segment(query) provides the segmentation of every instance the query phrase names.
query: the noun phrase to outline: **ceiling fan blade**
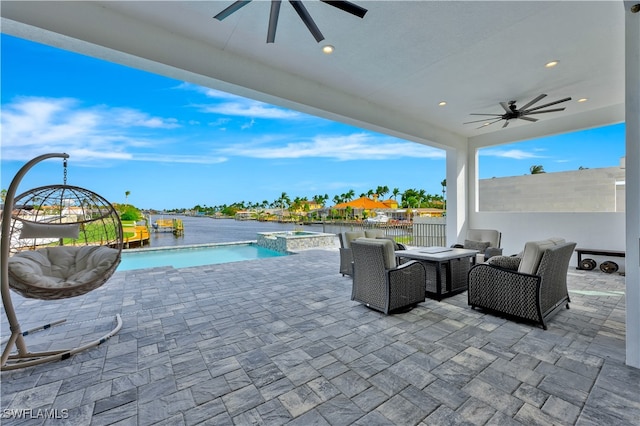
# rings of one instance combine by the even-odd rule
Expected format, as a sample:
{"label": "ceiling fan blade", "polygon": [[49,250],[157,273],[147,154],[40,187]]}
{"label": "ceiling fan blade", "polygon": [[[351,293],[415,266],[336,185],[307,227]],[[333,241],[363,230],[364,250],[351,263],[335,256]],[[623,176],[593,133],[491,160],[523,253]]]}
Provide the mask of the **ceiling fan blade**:
{"label": "ceiling fan blade", "polygon": [[534,112],[529,111],[525,112],[525,115],[534,114],[538,114],[552,112],[564,111],[565,110],[564,106],[563,108],[557,108],[548,110],[538,111],[532,111]]}
{"label": "ceiling fan blade", "polygon": [[549,103],[533,108],[532,108],[525,112],[529,113],[529,112],[538,110],[549,106],[556,105],[556,104],[568,101],[572,99],[571,97],[568,97],[563,99]]}
{"label": "ceiling fan blade", "polygon": [[519,119],[520,119],[532,122],[536,122],[539,120],[534,118],[524,116],[520,116]]}
{"label": "ceiling fan blade", "polygon": [[481,120],[476,120],[463,123],[464,124],[469,124],[481,122],[486,122],[487,120],[488,119],[483,119]]}
{"label": "ceiling fan blade", "polygon": [[271,0],[271,7],[269,21],[267,37],[267,43],[274,43],[279,15],[280,8],[281,4],[281,0]]}
{"label": "ceiling fan blade", "polygon": [[333,1],[321,0],[321,2],[325,3],[342,10],[358,17],[363,18],[368,10],[348,1]]}
{"label": "ceiling fan blade", "polygon": [[525,110],[529,107],[540,101],[542,99],[548,95],[545,94],[541,94],[532,100],[524,106],[521,107],[520,110]]}
{"label": "ceiling fan blade", "polygon": [[[476,129],[480,129],[488,126],[497,122],[501,120],[502,119],[500,119],[490,122],[486,122],[482,125],[481,126],[476,128]],[[486,121],[484,120],[479,120],[482,121]]]}
{"label": "ceiling fan blade", "polygon": [[488,114],[476,113],[472,113],[468,115],[486,116],[500,116],[500,117],[504,114]]}
{"label": "ceiling fan blade", "polygon": [[488,126],[501,120],[502,119],[500,119],[489,122],[486,121],[488,120],[479,120],[463,123],[464,124],[478,123],[480,122],[484,123],[482,125],[476,128],[476,129],[480,129],[484,127]]}
{"label": "ceiling fan blade", "polygon": [[221,21],[241,8],[249,3],[250,3],[251,0],[239,0],[237,1],[236,1],[232,4],[216,15],[213,17],[218,20]]}
{"label": "ceiling fan blade", "polygon": [[508,126],[509,122],[509,120],[505,120],[505,122],[503,126],[502,127],[502,128],[506,128]]}
{"label": "ceiling fan blade", "polygon": [[512,111],[509,107],[508,103],[506,102],[500,102],[500,104],[506,112],[511,113]]}
{"label": "ceiling fan blade", "polygon": [[486,121],[489,120],[493,120],[490,118],[488,119],[483,120],[467,121],[466,123],[462,123],[462,124],[481,123],[486,123],[479,127],[478,128],[490,125],[491,124],[496,123],[501,120],[503,119],[501,118],[497,118],[499,119],[489,122]]}
{"label": "ceiling fan blade", "polygon": [[324,37],[315,23],[309,14],[306,8],[300,0],[288,0],[294,8],[313,36],[317,42],[324,40]]}

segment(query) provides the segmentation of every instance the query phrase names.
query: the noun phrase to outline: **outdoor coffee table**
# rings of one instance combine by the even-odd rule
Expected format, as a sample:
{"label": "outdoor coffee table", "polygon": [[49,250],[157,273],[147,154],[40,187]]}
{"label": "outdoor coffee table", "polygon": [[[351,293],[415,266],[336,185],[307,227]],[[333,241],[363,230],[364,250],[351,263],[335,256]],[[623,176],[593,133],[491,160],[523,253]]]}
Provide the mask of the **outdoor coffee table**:
{"label": "outdoor coffee table", "polygon": [[448,297],[467,290],[468,282],[468,272],[471,266],[473,260],[478,252],[477,250],[441,247],[422,247],[413,249],[395,251],[396,257],[405,259],[416,260],[420,262],[425,266],[426,272],[426,282],[425,293],[427,297],[434,298],[438,300]]}

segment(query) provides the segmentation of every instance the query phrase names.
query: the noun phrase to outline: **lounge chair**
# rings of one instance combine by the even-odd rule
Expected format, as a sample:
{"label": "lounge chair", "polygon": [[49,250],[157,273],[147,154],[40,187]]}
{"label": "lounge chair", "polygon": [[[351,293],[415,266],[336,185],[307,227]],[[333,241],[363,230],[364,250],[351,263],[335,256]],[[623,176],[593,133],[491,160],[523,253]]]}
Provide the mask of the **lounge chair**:
{"label": "lounge chair", "polygon": [[451,247],[458,248],[462,248],[474,250],[478,250],[477,262],[483,262],[494,256],[502,255],[501,240],[501,234],[499,231],[490,229],[468,229],[463,243],[456,244]]}
{"label": "lounge chair", "polygon": [[411,308],[417,304],[425,301],[426,272],[424,266],[416,261],[410,261],[397,266],[395,254],[395,248],[393,242],[388,239],[376,239],[360,238],[352,242],[351,247],[353,255],[353,276],[352,299],[364,304],[369,307],[387,314]]}
{"label": "lounge chair", "polygon": [[352,267],[353,257],[351,249],[351,243],[358,238],[372,238],[387,239],[393,242],[395,250],[406,250],[406,245],[397,242],[391,237],[385,235],[383,230],[373,229],[374,230],[354,231],[348,231],[343,233],[339,233],[338,235],[340,243],[340,272],[343,276],[347,275],[352,276]]}
{"label": "lounge chair", "polygon": [[355,239],[365,237],[364,231],[347,231],[339,234],[340,246],[340,272],[343,276],[347,275],[352,276],[352,267],[353,257],[351,248],[351,244]]}
{"label": "lounge chair", "polygon": [[468,293],[468,303],[473,308],[482,308],[499,315],[532,321],[542,325],[543,329],[547,329],[546,320],[555,313],[564,304],[568,310],[570,301],[567,288],[567,274],[569,262],[577,243],[567,242],[558,238],[552,238],[547,240],[527,242],[522,254],[514,257],[502,256],[492,257],[488,262],[474,265],[469,272]]}

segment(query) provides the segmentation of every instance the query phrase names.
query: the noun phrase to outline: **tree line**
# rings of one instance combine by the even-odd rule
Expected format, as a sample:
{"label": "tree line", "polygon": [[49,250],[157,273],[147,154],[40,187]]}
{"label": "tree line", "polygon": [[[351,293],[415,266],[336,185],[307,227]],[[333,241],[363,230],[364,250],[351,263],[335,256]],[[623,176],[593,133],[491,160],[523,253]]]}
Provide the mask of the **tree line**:
{"label": "tree line", "polygon": [[[212,215],[219,213],[228,216],[233,216],[237,211],[276,209],[292,211],[310,211],[309,200],[323,208],[351,201],[357,198],[364,197],[372,198],[376,196],[380,202],[392,197],[401,208],[442,208],[445,204],[445,196],[446,180],[442,180],[441,184],[443,189],[441,194],[429,194],[423,189],[416,189],[412,188],[402,191],[398,188],[391,189],[387,186],[378,186],[360,194],[356,198],[356,193],[353,189],[341,194],[337,194],[330,198],[328,194],[317,194],[309,197],[296,196],[292,197],[283,191],[280,196],[272,201],[266,200],[259,202],[248,202],[244,200],[232,203],[213,206],[202,205],[198,204],[191,209],[201,214]],[[178,212],[177,208],[168,212],[174,211]],[[328,201],[332,202],[329,206]]]}

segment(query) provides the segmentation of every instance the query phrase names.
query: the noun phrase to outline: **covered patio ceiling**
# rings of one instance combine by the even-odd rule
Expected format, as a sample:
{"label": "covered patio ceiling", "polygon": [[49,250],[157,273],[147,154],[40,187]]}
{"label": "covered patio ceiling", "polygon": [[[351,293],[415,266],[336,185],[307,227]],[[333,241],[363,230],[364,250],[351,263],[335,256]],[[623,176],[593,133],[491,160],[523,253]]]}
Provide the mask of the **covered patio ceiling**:
{"label": "covered patio ceiling", "polygon": [[[212,18],[234,1],[119,1],[63,2],[2,1],[2,32],[293,109],[442,148],[459,148],[469,143],[480,147],[624,121],[624,7],[621,1],[354,1],[369,11],[362,19],[321,2],[308,0],[302,2],[326,39],[318,44],[288,1],[282,2],[274,44],[266,43],[271,1],[253,1],[221,21]],[[537,123],[513,119],[506,129],[501,121],[489,126],[463,123],[484,118],[470,113],[499,114],[505,113],[499,103],[515,100],[520,107],[541,94],[547,95],[538,105],[572,96],[564,111],[536,115]],[[330,56],[320,50],[326,43],[336,47]],[[560,61],[556,67],[544,68],[550,60]]]}

